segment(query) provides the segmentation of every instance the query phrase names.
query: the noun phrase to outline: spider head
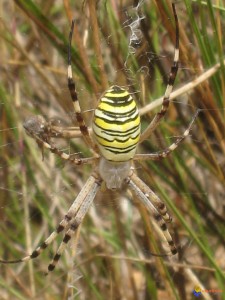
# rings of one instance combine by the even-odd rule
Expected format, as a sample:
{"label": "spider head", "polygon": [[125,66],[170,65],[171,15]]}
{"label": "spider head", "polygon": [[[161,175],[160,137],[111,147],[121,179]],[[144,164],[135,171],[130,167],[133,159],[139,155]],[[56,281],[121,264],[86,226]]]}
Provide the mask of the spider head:
{"label": "spider head", "polygon": [[121,162],[115,162],[109,161],[102,157],[100,160],[99,165],[99,173],[102,179],[106,184],[106,188],[113,190],[120,189],[124,181],[128,176],[130,171],[131,165],[131,161]]}

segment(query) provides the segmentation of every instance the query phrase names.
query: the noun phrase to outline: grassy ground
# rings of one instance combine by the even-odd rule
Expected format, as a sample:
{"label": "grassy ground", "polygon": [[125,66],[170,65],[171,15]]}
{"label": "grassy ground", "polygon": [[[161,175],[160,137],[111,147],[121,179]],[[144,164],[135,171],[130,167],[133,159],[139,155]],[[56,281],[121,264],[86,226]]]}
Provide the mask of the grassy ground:
{"label": "grassy ground", "polygon": [[[67,249],[55,271],[46,277],[44,273],[61,240],[61,237],[38,258],[29,263],[0,266],[0,299],[195,299],[193,291],[196,286],[203,290],[217,289],[216,293],[202,291],[201,297],[207,299],[225,299],[224,282],[224,211],[225,131],[224,116],[225,82],[224,52],[225,8],[223,1],[195,1],[186,0],[177,2],[176,7],[180,25],[180,67],[175,85],[178,95],[173,99],[166,117],[151,137],[137,148],[139,153],[149,153],[165,148],[183,133],[196,109],[201,110],[190,137],[164,161],[140,163],[136,165],[137,173],[167,204],[173,219],[170,229],[180,250],[178,257],[159,258],[151,256],[151,252],[165,253],[165,243],[144,209],[137,202],[128,191],[113,193],[106,191],[99,193],[85,220],[79,233]],[[78,167],[63,162],[52,154],[45,152],[43,162],[41,151],[33,140],[26,135],[22,125],[27,116],[39,114],[65,126],[71,126],[70,117],[72,109],[67,88],[67,43],[71,19],[75,17],[76,27],[73,43],[73,69],[80,101],[86,120],[90,123],[92,110],[101,94],[111,84],[127,86],[134,94],[142,115],[142,129],[146,127],[160,106],[154,100],[164,95],[167,77],[173,58],[175,33],[170,1],[98,1],[97,10],[93,1],[21,0],[8,1],[2,0],[0,4],[0,55],[1,59],[0,88],[1,109],[0,148],[0,208],[0,256],[5,259],[17,259],[29,253],[51,233],[81,189],[92,170],[89,166]],[[79,137],[72,140],[58,139],[55,143],[66,152],[75,153],[80,152],[83,157],[92,155]]]}

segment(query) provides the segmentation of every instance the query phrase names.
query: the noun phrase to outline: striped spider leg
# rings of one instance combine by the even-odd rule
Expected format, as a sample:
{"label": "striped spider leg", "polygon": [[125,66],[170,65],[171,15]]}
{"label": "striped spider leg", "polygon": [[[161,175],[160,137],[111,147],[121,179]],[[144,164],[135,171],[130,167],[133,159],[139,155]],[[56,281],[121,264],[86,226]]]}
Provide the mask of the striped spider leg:
{"label": "striped spider leg", "polygon": [[189,136],[190,132],[192,129],[199,113],[200,111],[200,109],[198,109],[194,114],[191,121],[186,129],[182,135],[176,139],[174,143],[173,143],[165,149],[154,153],[140,154],[136,154],[133,159],[134,161],[145,160],[160,160],[165,158],[178,147],[181,142],[183,142],[184,139]]}
{"label": "striped spider leg", "polygon": [[[84,140],[89,147],[94,150],[94,153],[99,153],[98,148],[94,142],[90,135],[89,130],[82,116],[80,105],[78,100],[78,96],[76,90],[76,86],[72,73],[71,52],[71,46],[74,28],[75,22],[75,20],[72,20],[71,28],[69,36],[68,53],[68,87],[70,92],[71,98],[73,105],[77,122],[80,129],[80,131],[83,136]],[[72,115],[72,120],[74,123],[74,119]]]}
{"label": "striped spider leg", "polygon": [[[93,152],[93,157],[85,158],[75,157],[64,152],[53,145],[51,138],[54,134],[50,123],[45,121],[42,116],[36,116],[28,118],[24,124],[24,127],[29,136],[33,138],[42,149],[45,148],[63,159],[76,165],[91,164],[94,166],[94,171],[85,184],[62,220],[57,227],[43,243],[38,247],[31,254],[19,259],[10,261],[0,260],[0,263],[15,263],[24,262],[37,257],[51,244],[60,233],[65,232],[63,239],[57,251],[48,267],[49,272],[53,270],[58,262],[66,246],[83,220],[97,193],[104,181],[107,188],[111,190],[120,190],[124,185],[134,192],[137,198],[158,223],[170,249],[170,254],[176,254],[177,250],[166,224],[171,222],[171,218],[164,203],[134,172],[131,162],[145,159],[158,160],[166,157],[177,148],[180,143],[188,136],[192,128],[198,112],[194,116],[190,124],[181,137],[180,137],[166,149],[155,153],[145,154],[136,154],[136,149],[139,143],[149,136],[159,123],[160,119],[164,116],[168,108],[170,96],[178,68],[179,48],[179,38],[178,21],[174,3],[172,4],[176,28],[176,43],[174,59],[174,63],[169,76],[168,83],[161,110],[153,119],[148,128],[141,134],[140,115],[136,104],[130,93],[122,87],[115,85],[110,87],[101,98],[95,110],[92,125],[92,129],[93,139],[90,133],[91,129],[88,128],[83,119],[72,74],[71,59],[71,44],[74,27],[74,20],[72,23],[69,37],[68,58],[68,86],[74,107],[76,119],[85,142]],[[159,256],[164,256],[168,254],[156,254]],[[60,128],[56,129],[60,132]]]}
{"label": "striped spider leg", "polygon": [[93,163],[99,159],[96,157],[83,158],[75,157],[71,154],[68,154],[59,149],[51,143],[51,139],[50,139],[52,135],[51,126],[49,128],[49,123],[45,121],[45,120],[42,116],[38,115],[36,116],[32,116],[27,119],[24,123],[23,125],[28,135],[34,139],[42,150],[42,157],[43,155],[43,148],[47,149],[61,158],[70,162],[76,165],[86,164],[90,164]]}
{"label": "striped spider leg", "polygon": [[71,238],[75,233],[76,230],[81,223],[86,213],[95,197],[98,190],[101,185],[101,179],[99,179],[95,176],[90,176],[80,192],[69,209],[64,218],[57,227],[43,243],[34,250],[31,254],[24,257],[20,259],[8,261],[4,260],[0,260],[0,263],[9,264],[24,262],[28,261],[37,257],[56,239],[56,237],[66,229],[67,229],[61,244],[52,261],[48,267],[48,271],[52,271],[55,267],[55,266],[59,259],[65,247]]}
{"label": "striped spider leg", "polygon": [[[126,183],[127,183],[129,188],[133,191],[137,198],[147,210],[154,218],[158,224],[161,229],[166,240],[169,246],[171,252],[174,256],[177,252],[177,249],[172,238],[167,226],[165,222],[171,222],[171,218],[167,212],[167,210],[163,202],[159,199],[157,195],[152,192],[150,188],[148,188],[149,193],[145,193],[141,190],[144,189],[144,191],[147,186],[146,186],[143,181],[142,181],[133,173],[130,177],[126,179]],[[168,254],[159,254],[156,256],[168,256]],[[155,202],[160,205],[156,206],[154,202]],[[135,184],[135,180],[136,178],[136,182]],[[158,206],[161,205],[161,207]],[[154,255],[156,254],[151,254]]]}
{"label": "striped spider leg", "polygon": [[157,113],[151,122],[145,130],[141,135],[139,144],[140,143],[147,139],[159,124],[161,119],[164,117],[169,107],[170,101],[170,97],[174,84],[178,70],[179,64],[179,26],[178,19],[174,3],[172,3],[172,7],[175,23],[176,36],[174,55],[173,64],[171,68],[170,73],[168,78],[168,82],[166,90],[163,98],[161,110]]}

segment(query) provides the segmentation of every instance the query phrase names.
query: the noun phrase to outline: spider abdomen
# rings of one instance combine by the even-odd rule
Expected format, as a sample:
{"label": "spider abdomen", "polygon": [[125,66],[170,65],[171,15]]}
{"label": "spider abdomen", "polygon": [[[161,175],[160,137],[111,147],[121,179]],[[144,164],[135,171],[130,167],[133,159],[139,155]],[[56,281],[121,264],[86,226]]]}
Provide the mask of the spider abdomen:
{"label": "spider abdomen", "polygon": [[107,160],[114,161],[127,161],[133,158],[136,151],[136,147],[140,137],[140,117],[136,103],[130,94],[123,88],[117,86],[113,86],[108,89],[100,100],[98,105],[95,111],[93,123],[93,132],[101,153]]}

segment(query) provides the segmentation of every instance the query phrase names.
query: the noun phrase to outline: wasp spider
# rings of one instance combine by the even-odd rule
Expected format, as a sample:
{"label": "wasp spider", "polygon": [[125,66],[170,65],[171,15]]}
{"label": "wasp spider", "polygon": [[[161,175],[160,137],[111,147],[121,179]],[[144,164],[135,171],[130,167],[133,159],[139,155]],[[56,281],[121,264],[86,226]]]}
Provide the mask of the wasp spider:
{"label": "wasp spider", "polygon": [[153,191],[136,175],[132,166],[132,162],[136,160],[159,160],[168,156],[189,134],[189,133],[197,116],[197,112],[183,135],[167,148],[159,152],[147,154],[136,154],[136,149],[139,142],[147,138],[157,126],[167,110],[170,102],[170,96],[178,69],[179,49],[179,33],[178,20],[174,4],[172,5],[176,29],[176,39],[174,57],[174,61],[170,72],[161,110],[155,116],[145,131],[141,135],[140,120],[138,109],[134,100],[129,92],[125,89],[119,86],[111,86],[104,94],[99,101],[97,108],[95,110],[92,125],[93,139],[90,134],[90,130],[86,125],[81,112],[75,85],[72,75],[71,58],[71,43],[74,27],[74,20],[72,23],[69,37],[68,58],[68,86],[73,103],[76,120],[79,126],[80,131],[86,143],[94,151],[94,156],[89,158],[78,158],[65,153],[60,150],[52,144],[49,137],[53,134],[49,125],[41,116],[30,117],[24,124],[25,131],[43,148],[46,148],[60,157],[77,165],[86,164],[94,164],[94,170],[64,217],[58,226],[44,242],[29,255],[21,259],[9,261],[1,260],[0,263],[15,263],[24,262],[37,257],[46,249],[61,232],[65,230],[63,239],[52,261],[48,266],[48,270],[52,271],[55,267],[61,256],[67,244],[75,233],[85,216],[103,182],[108,189],[120,189],[122,185],[127,185],[158,223],[169,246],[171,254],[177,254],[177,249],[169,232],[166,223],[171,222],[171,218],[168,213],[165,205]]}

